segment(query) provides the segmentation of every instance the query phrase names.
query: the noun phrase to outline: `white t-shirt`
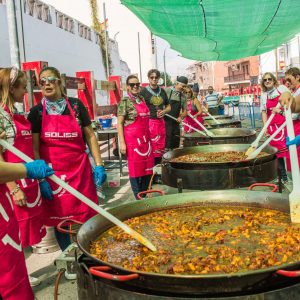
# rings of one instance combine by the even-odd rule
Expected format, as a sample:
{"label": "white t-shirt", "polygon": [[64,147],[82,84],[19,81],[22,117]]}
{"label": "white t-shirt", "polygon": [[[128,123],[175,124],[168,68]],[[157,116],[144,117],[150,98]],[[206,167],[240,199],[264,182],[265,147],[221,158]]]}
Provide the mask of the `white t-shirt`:
{"label": "white t-shirt", "polygon": [[[298,113],[292,113],[292,117],[294,121],[295,120],[300,119],[300,114]],[[300,88],[299,88],[293,93],[292,93],[294,97],[299,96],[300,94]]]}
{"label": "white t-shirt", "polygon": [[261,95],[261,99],[260,110],[262,111],[266,111],[266,103],[269,95],[269,98],[275,98],[281,94],[290,90],[284,85],[279,85],[278,87],[274,89],[271,93],[265,92],[264,91]]}

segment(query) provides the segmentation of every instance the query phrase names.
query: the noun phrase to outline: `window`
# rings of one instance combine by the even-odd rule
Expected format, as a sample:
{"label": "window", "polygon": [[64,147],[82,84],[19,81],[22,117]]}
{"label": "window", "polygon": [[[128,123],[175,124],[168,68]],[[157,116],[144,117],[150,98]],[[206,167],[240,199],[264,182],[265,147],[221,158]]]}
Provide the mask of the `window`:
{"label": "window", "polygon": [[51,21],[50,10],[49,6],[42,2],[37,0],[25,0],[24,5],[24,10],[25,14],[29,15],[35,18],[48,23],[52,23]]}
{"label": "window", "polygon": [[246,74],[249,75],[249,71],[248,67],[250,66],[246,65]]}

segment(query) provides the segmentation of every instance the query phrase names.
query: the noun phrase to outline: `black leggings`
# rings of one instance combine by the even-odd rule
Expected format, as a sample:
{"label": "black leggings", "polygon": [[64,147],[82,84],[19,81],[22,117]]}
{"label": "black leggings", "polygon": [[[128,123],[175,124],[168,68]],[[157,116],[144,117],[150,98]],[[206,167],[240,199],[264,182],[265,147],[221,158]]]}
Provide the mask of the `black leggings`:
{"label": "black leggings", "polygon": [[180,128],[179,123],[171,119],[167,119],[165,120],[166,132],[166,144],[165,148],[169,150],[171,150],[179,147],[180,143]]}
{"label": "black leggings", "polygon": [[144,191],[148,190],[149,182],[150,184],[151,175],[145,175],[147,176],[137,177],[129,177],[131,185],[135,198],[138,199],[137,196],[138,193]]}
{"label": "black leggings", "polygon": [[287,175],[286,171],[284,158],[278,158],[278,169],[281,175],[282,180],[285,181],[287,180]]}

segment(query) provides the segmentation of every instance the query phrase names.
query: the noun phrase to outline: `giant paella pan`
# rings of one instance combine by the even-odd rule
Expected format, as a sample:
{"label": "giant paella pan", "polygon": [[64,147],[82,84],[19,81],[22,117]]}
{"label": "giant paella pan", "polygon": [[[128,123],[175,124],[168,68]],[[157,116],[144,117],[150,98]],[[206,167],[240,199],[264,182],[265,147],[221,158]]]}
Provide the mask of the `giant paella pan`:
{"label": "giant paella pan", "polygon": [[107,220],[99,215],[92,218],[81,227],[77,236],[77,242],[82,251],[96,263],[102,266],[89,269],[92,274],[113,281],[116,286],[128,286],[134,289],[150,290],[161,294],[170,292],[187,295],[193,295],[241,292],[262,286],[275,287],[284,279],[277,275],[280,269],[294,270],[300,266],[300,225],[290,224],[288,197],[278,193],[258,192],[235,190],[223,190],[163,196],[127,204],[110,209],[111,213],[128,224],[151,240],[157,248],[158,252],[152,252],[115,227]]}
{"label": "giant paella pan", "polygon": [[214,120],[210,119],[211,120],[205,120],[204,125],[208,127],[209,128],[220,128],[229,127],[238,128],[242,127],[241,122],[241,121],[233,119],[224,119],[218,120],[218,122],[217,124]]}
{"label": "giant paella pan", "polygon": [[164,184],[173,187],[178,187],[180,182],[180,186],[185,189],[209,190],[222,189],[228,189],[246,187],[257,182],[268,182],[276,178],[277,174],[277,170],[276,149],[269,146],[265,148],[261,156],[251,160],[246,160],[245,153],[250,146],[249,144],[228,144],[226,145],[211,145],[188,147],[175,149],[164,154],[162,161],[162,180]]}
{"label": "giant paella pan", "polygon": [[219,128],[217,129],[213,129],[209,130],[215,135],[213,136],[205,136],[196,132],[190,133],[185,133],[183,137],[184,139],[183,146],[186,147],[201,145],[218,144],[251,144],[255,140],[256,136],[256,131],[251,129],[245,128]]}

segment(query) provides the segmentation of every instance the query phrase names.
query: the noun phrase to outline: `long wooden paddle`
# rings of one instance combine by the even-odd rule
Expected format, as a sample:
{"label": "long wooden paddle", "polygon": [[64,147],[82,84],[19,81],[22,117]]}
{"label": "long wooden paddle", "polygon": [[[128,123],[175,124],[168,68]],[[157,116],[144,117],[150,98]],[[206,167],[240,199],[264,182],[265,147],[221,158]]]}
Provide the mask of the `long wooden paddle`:
{"label": "long wooden paddle", "polygon": [[[156,247],[147,239],[114,216],[93,202],[85,196],[79,192],[62,180],[55,175],[47,177],[59,185],[90,207],[107,219],[119,227],[125,232],[130,235],[139,242],[148,248],[153,251],[157,251]],[[26,162],[32,162],[33,160],[25,154],[10,144],[6,141],[0,138],[0,144],[21,159]]]}
{"label": "long wooden paddle", "polygon": [[205,132],[207,135],[211,137],[215,135],[210,131],[202,124],[195,118],[189,113],[188,112],[188,116],[192,118]]}
{"label": "long wooden paddle", "polygon": [[[300,223],[300,178],[299,165],[296,145],[291,145],[290,147],[289,145],[289,150],[291,166],[293,186],[293,190],[292,191],[289,195],[290,213],[291,217],[291,221],[294,223]],[[292,115],[290,107],[287,110],[285,107],[285,114],[287,126],[287,130],[288,136],[291,140],[295,138],[294,128],[293,126]]]}

